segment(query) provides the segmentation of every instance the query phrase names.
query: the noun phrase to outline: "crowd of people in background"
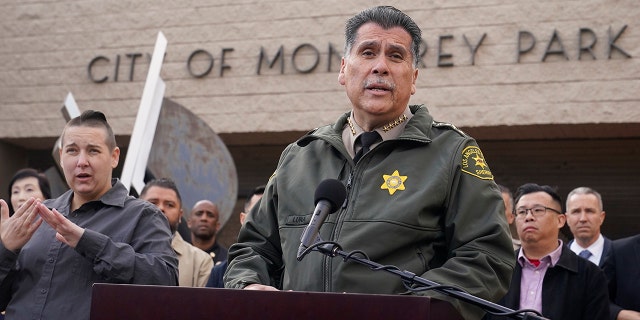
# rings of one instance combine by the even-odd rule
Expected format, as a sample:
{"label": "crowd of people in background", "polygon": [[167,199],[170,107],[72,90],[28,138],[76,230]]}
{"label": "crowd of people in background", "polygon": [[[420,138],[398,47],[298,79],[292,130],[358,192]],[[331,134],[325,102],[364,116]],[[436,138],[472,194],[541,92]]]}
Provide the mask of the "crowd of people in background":
{"label": "crowd of people in background", "polygon": [[[635,319],[639,318],[640,272],[640,235],[614,240],[605,237],[601,231],[606,215],[601,194],[589,187],[578,187],[568,193],[563,212],[560,197],[552,187],[528,183],[519,187],[514,196],[510,189],[499,184],[505,207],[505,216],[510,227],[514,250],[518,256],[518,262],[509,291],[499,304],[516,309],[532,308],[545,311],[545,315],[552,319],[585,319],[585,315],[563,313],[563,305],[570,303],[585,306],[584,313],[595,319],[604,319],[605,301],[608,306],[609,313],[606,317],[612,320]],[[203,246],[207,251],[193,245],[182,238],[177,230],[180,223],[187,224],[192,237],[210,239],[220,230],[217,206],[211,201],[199,201],[190,212],[199,214],[185,218],[180,193],[175,183],[169,177],[150,180],[140,194],[140,198],[157,206],[167,218],[172,234],[171,245],[178,258],[178,286],[224,288],[223,276],[228,264],[227,260],[216,260],[215,249],[227,251],[225,247],[212,241]],[[10,199],[7,203],[10,216],[31,198],[41,201],[52,198],[47,176],[31,167],[16,172],[9,182]],[[265,189],[265,185],[254,188],[243,200],[244,204],[238,216],[242,226],[253,208],[261,199]],[[565,223],[570,227],[572,238],[567,244],[559,239],[559,231]],[[536,271],[542,271],[540,277],[531,276]],[[487,320],[500,317],[487,315]],[[196,219],[203,220],[199,228]]]}
{"label": "crowd of people in background", "polygon": [[[612,241],[600,232],[606,215],[601,194],[590,187],[579,187],[570,191],[566,197],[566,204],[563,212],[561,198],[553,187],[528,183],[519,187],[514,198],[509,188],[499,185],[505,204],[507,219],[515,225],[514,244],[518,261],[508,294],[501,300],[501,304],[508,307],[543,310],[543,314],[551,319],[604,319],[617,320],[640,319],[640,268],[640,234]],[[573,238],[565,244],[559,237],[559,230],[567,223]],[[584,306],[579,313],[567,312],[566,304]]]}
{"label": "crowd of people in background", "polygon": [[[248,194],[239,217],[242,226],[236,243],[227,249],[216,239],[221,227],[219,209],[213,201],[204,198],[191,208],[184,208],[179,190],[170,176],[148,181],[139,198],[130,195],[128,189],[112,175],[120,154],[111,128],[102,112],[89,110],[66,124],[61,136],[60,162],[69,191],[52,199],[46,176],[33,169],[19,170],[9,182],[10,201],[0,200],[0,308],[11,318],[88,319],[92,284],[97,282],[265,290],[292,290],[394,293],[404,289],[399,281],[371,281],[369,273],[346,263],[327,266],[317,255],[296,263],[299,236],[312,214],[303,211],[315,205],[302,196],[328,175],[343,178],[354,197],[346,199],[340,207],[350,220],[332,220],[344,235],[343,241],[373,255],[391,265],[403,263],[402,268],[418,270],[446,285],[456,285],[514,310],[528,309],[551,319],[640,319],[640,235],[611,241],[600,232],[606,214],[600,193],[588,187],[577,187],[567,195],[564,211],[562,198],[552,186],[526,183],[517,188],[514,195],[508,188],[496,185],[475,140],[453,126],[433,120],[424,106],[408,106],[409,97],[414,93],[421,33],[413,20],[395,8],[383,6],[366,10],[347,21],[346,46],[339,76],[354,109],[339,118],[336,125],[318,128],[286,149],[272,178]],[[457,307],[468,320],[484,316],[478,309],[463,305]],[[564,242],[559,231],[567,223],[574,239]],[[327,281],[312,280],[304,270],[317,270]],[[500,319],[500,315],[486,314],[486,319]],[[406,179],[415,187],[405,192]],[[374,245],[373,236],[386,246]],[[473,162],[476,168],[460,168]]]}

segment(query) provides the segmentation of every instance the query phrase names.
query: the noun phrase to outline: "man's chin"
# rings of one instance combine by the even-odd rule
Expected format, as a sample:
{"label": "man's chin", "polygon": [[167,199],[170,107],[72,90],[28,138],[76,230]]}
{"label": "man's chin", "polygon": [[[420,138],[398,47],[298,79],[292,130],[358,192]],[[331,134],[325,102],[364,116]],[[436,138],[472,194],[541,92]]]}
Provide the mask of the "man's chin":
{"label": "man's chin", "polygon": [[372,99],[361,104],[360,109],[368,114],[375,115],[381,115],[388,114],[393,108],[391,102],[384,99],[376,98],[378,99]]}
{"label": "man's chin", "polygon": [[196,232],[194,233],[195,237],[196,237],[203,240],[209,240],[215,237],[215,232],[214,234],[208,233],[210,232],[205,233],[201,232]]}

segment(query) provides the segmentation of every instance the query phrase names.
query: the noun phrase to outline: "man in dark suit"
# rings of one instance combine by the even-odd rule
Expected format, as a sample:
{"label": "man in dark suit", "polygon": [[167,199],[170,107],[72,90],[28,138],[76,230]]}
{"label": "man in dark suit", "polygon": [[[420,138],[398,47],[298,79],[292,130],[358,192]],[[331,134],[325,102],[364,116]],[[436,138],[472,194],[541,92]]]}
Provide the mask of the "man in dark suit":
{"label": "man in dark suit", "polygon": [[609,279],[610,309],[611,320],[640,319],[640,233],[638,235],[613,241],[612,253],[605,263],[604,269],[606,274]]}
{"label": "man in dark suit", "polygon": [[567,223],[574,237],[568,244],[569,248],[575,253],[584,258],[592,262],[602,268],[611,250],[612,241],[601,234],[601,227],[605,219],[605,212],[603,209],[603,203],[601,195],[594,189],[587,187],[580,187],[573,190],[568,194],[566,202],[566,209]]}

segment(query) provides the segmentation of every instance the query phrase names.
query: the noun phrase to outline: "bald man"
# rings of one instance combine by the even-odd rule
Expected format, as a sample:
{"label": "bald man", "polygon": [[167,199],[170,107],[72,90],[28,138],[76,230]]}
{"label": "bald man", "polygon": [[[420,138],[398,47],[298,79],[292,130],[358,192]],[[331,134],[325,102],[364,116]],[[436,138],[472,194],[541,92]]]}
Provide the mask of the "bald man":
{"label": "bald man", "polygon": [[215,265],[227,260],[227,249],[216,242],[216,235],[222,226],[219,220],[220,215],[219,210],[216,204],[208,200],[199,200],[193,207],[187,220],[188,226],[191,231],[192,244],[196,247],[201,249],[210,254]]}

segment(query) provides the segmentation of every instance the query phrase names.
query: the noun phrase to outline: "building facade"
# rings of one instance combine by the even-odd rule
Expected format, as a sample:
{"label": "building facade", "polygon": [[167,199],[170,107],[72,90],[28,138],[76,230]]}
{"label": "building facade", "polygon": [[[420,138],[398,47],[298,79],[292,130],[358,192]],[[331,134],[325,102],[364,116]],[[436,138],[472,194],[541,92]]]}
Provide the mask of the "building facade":
{"label": "building facade", "polygon": [[[370,5],[391,4],[412,16],[423,31],[423,45],[414,104],[425,104],[437,120],[452,123],[477,139],[497,181],[513,189],[527,181],[556,186],[563,197],[577,186],[591,186],[602,193],[607,215],[602,231],[613,239],[640,232],[640,220],[636,212],[640,202],[640,8],[634,0],[536,1],[515,0],[395,1],[388,3],[380,1],[172,1],[0,1],[0,64],[0,197],[6,198],[8,180],[16,169],[29,166],[45,170],[55,165],[50,152],[65,123],[60,109],[67,93],[72,92],[82,111],[90,108],[105,111],[124,149],[131,135],[156,37],[160,30],[169,41],[161,75],[166,84],[165,96],[199,116],[223,139],[235,161],[240,196],[269,179],[282,149],[312,128],[334,121],[339,115],[350,110],[349,102],[337,79],[343,49],[345,20]],[[240,200],[223,234],[226,244],[233,242],[238,226],[235,216],[242,204]]]}

